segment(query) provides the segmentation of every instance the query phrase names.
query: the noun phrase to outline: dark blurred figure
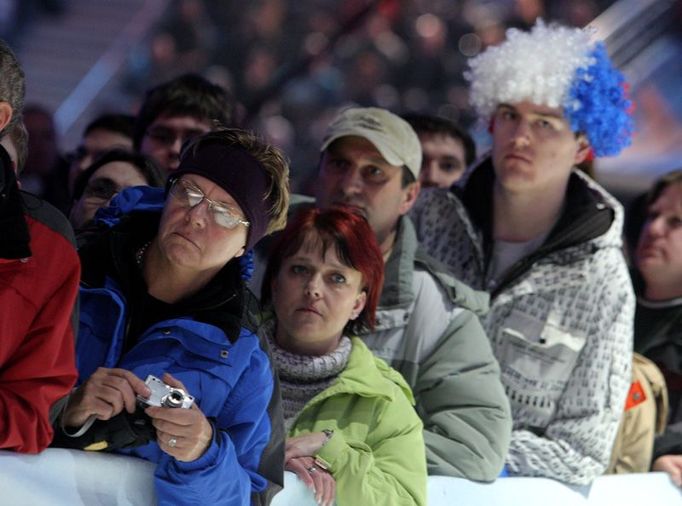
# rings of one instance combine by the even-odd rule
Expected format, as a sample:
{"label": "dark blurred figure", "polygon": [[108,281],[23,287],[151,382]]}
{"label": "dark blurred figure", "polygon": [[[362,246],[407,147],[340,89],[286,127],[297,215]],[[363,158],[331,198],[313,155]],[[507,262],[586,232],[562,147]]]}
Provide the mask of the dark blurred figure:
{"label": "dark blurred figure", "polygon": [[216,27],[206,12],[206,7],[203,0],[175,0],[169,19],[161,24],[160,32],[170,36],[176,57],[175,66],[177,74],[178,67],[188,72],[200,72],[208,63],[216,43]]}
{"label": "dark blurred figure", "polygon": [[23,122],[19,121],[4,131],[0,140],[0,144],[7,152],[10,158],[14,172],[18,178],[21,174],[26,162],[28,147],[28,133]]}
{"label": "dark blurred figure", "polygon": [[178,168],[181,148],[184,142],[212,130],[219,124],[226,126],[231,125],[234,111],[234,103],[230,95],[222,88],[195,74],[186,74],[173,80],[160,85],[148,91],[137,117],[134,132],[133,143],[135,150],[151,157],[167,175]]}
{"label": "dark blurred figure", "polygon": [[22,173],[21,182],[22,188],[43,198],[66,215],[70,204],[68,186],[69,163],[59,150],[59,140],[52,113],[42,106],[36,104],[27,106],[24,113],[24,120],[28,134],[28,152],[25,169]]}
{"label": "dark blurred figure", "polygon": [[116,149],[133,152],[133,135],[135,120],[134,116],[123,114],[101,114],[86,126],[79,144],[70,157],[70,162],[68,182],[68,189],[69,195],[73,195],[74,184],[77,177],[101,155],[112,149]]}
{"label": "dark blurred figure", "polygon": [[435,116],[412,114],[408,114],[403,117],[412,127],[418,135],[423,153],[420,177],[422,187],[433,187],[448,188],[458,181],[466,169],[476,159],[476,147],[474,141],[468,133],[453,122],[444,118]]}
{"label": "dark blurred figure", "polygon": [[636,269],[634,278],[636,292],[638,296],[635,320],[635,350],[657,363],[664,375],[669,393],[670,407],[666,432],[655,441],[652,470],[667,472],[678,486],[682,485],[682,170],[676,170],[664,176],[655,183],[646,198],[646,209],[645,220],[638,240],[634,258]]}
{"label": "dark blurred figure", "polygon": [[143,155],[132,153],[122,150],[112,150],[102,155],[84,171],[80,173],[75,182],[73,196],[73,204],[69,216],[72,225],[77,231],[85,226],[89,221],[93,219],[98,209],[108,206],[112,198],[125,188],[136,186],[145,186],[160,187],[164,185],[165,178],[151,159]]}
{"label": "dark blurred figure", "polygon": [[22,177],[22,189],[41,196],[46,194],[50,178],[60,163],[60,159],[57,135],[52,113],[41,105],[33,104],[26,106],[23,113],[24,121],[29,136],[28,155]]}

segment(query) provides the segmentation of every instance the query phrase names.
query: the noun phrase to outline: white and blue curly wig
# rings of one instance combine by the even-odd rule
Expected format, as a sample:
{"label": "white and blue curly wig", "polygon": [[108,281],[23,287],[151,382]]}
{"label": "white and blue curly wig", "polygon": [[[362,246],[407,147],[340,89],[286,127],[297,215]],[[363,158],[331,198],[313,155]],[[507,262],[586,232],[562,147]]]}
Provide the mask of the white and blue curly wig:
{"label": "white and blue curly wig", "polygon": [[614,156],[630,144],[634,126],[630,113],[633,104],[628,100],[625,79],[610,61],[603,43],[591,41],[587,30],[556,25],[547,25],[539,19],[530,32],[508,29],[505,43],[489,48],[469,61],[469,69],[464,76],[471,82],[470,95],[471,104],[482,118],[489,118],[499,104],[526,101],[551,107],[561,107],[573,131],[583,133],[587,138],[596,156]]}

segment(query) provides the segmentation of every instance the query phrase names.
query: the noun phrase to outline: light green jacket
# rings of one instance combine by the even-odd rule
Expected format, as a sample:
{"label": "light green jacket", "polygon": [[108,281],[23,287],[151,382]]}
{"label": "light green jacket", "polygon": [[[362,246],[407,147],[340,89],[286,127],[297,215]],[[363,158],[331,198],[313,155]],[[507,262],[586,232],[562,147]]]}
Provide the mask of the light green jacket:
{"label": "light green jacket", "polygon": [[299,414],[290,431],[290,437],[331,428],[335,433],[317,455],[329,468],[336,481],[336,505],[370,505],[374,506],[425,505],[427,473],[422,424],[413,407],[414,401],[409,388],[402,376],[372,354],[360,339],[352,338],[352,349],[347,367],[333,384],[310,401]]}

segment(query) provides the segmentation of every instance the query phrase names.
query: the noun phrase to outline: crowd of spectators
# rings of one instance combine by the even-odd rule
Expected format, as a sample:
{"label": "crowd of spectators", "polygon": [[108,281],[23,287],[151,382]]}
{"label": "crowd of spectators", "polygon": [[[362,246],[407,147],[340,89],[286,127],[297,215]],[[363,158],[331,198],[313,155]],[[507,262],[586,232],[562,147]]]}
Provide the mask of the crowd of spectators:
{"label": "crowd of spectators", "polygon": [[[631,143],[634,123],[626,79],[587,31],[537,20],[554,12],[581,26],[599,10],[597,2],[458,2],[455,16],[443,3],[397,1],[296,4],[265,0],[244,9],[194,0],[178,0],[152,37],[149,59],[132,66],[126,85],[144,99],[135,117],[105,113],[85,127],[79,148],[69,156],[59,154],[52,115],[39,105],[24,105],[24,75],[9,46],[0,45],[0,219],[12,243],[1,248],[0,271],[32,275],[51,258],[48,241],[61,241],[66,268],[53,267],[39,290],[14,291],[15,276],[0,276],[0,296],[8,298],[0,328],[11,320],[6,309],[25,306],[61,323],[11,329],[14,348],[0,358],[0,403],[6,404],[11,435],[0,448],[33,453],[52,446],[123,453],[155,462],[155,488],[161,504],[183,504],[194,496],[220,504],[266,503],[282,484],[282,468],[294,471],[315,493],[318,504],[357,502],[424,505],[427,473],[488,482],[505,475],[552,478],[568,484],[587,485],[603,473],[662,470],[682,484],[679,425],[680,378],[676,329],[682,303],[680,172],[661,180],[633,211],[644,213],[632,228],[630,265],[623,254],[623,206],[581,170],[596,157],[616,155]],[[54,378],[35,375],[35,363],[20,369],[31,374],[16,388],[10,366],[24,346],[41,360],[43,347],[68,357]],[[493,148],[478,159],[470,130],[475,116],[488,126]],[[288,154],[300,168],[291,183],[311,192],[290,198]],[[53,387],[38,404],[30,398],[33,381]],[[69,214],[78,243],[58,210],[24,190],[31,190]],[[228,34],[218,29],[226,15],[239,28]],[[667,416],[666,384],[672,395],[670,424],[661,438]],[[58,317],[41,309],[64,301]],[[49,296],[55,284],[69,289],[59,298]],[[156,388],[171,392],[155,404]],[[41,334],[50,347],[31,344]],[[274,243],[262,238],[284,229]],[[242,126],[262,132],[265,142]],[[68,273],[68,283],[52,279]],[[80,305],[74,303],[78,278]]]}
{"label": "crowd of spectators", "polygon": [[383,107],[394,111],[438,114],[467,128],[473,127],[475,116],[468,105],[467,85],[462,76],[468,58],[490,45],[502,41],[507,27],[528,28],[538,16],[575,26],[584,26],[613,2],[609,0],[579,0],[571,2],[548,0],[506,0],[472,1],[421,0],[408,2],[397,0],[310,1],[260,0],[245,5],[240,2],[206,2],[202,0],[175,0],[146,45],[137,49],[131,57],[125,87],[135,98],[144,90],[184,71],[199,72],[231,91],[241,105],[241,119],[260,131],[291,155],[292,163],[292,188],[299,190],[313,174],[322,132],[339,107],[349,104]]}

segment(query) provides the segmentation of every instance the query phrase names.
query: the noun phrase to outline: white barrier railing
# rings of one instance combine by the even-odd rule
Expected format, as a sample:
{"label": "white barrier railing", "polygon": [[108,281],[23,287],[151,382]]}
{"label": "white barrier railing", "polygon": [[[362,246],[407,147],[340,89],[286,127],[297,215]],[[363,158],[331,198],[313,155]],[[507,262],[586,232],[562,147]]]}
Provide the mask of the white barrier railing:
{"label": "white barrier railing", "polygon": [[[21,455],[0,450],[0,504],[16,506],[51,505],[57,506],[66,505],[72,506],[113,505],[136,506],[156,504],[152,481],[154,465],[143,460],[124,456],[58,449],[49,449],[39,455]],[[682,494],[663,473],[600,476],[590,487],[569,487],[553,480],[537,478],[502,478],[491,484],[480,484],[461,479],[442,477],[430,477],[428,484],[429,506],[449,506],[453,505],[476,506],[573,506],[581,505],[618,506],[650,505],[655,506],[682,505]],[[292,473],[286,473],[284,490],[274,498],[272,506],[316,506],[312,494]]]}

